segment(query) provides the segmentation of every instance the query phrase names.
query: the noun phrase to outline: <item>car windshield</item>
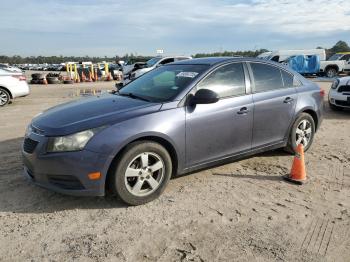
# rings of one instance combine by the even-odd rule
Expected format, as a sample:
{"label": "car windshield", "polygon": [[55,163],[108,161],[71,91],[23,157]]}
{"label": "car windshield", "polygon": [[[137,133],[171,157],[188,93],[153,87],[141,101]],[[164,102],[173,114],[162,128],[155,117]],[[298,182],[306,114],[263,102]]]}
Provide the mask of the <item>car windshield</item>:
{"label": "car windshield", "polygon": [[146,62],[147,66],[147,67],[151,67],[155,65],[155,64],[163,58],[160,57],[156,57],[151,59]]}
{"label": "car windshield", "polygon": [[335,54],[331,56],[328,60],[329,61],[335,61],[340,59],[343,55],[341,54]]}
{"label": "car windshield", "polygon": [[207,65],[167,65],[151,71],[134,80],[122,88],[119,92],[120,95],[127,95],[134,98],[141,98],[153,102],[165,102],[170,101],[174,98],[191,83],[203,72],[210,66]]}

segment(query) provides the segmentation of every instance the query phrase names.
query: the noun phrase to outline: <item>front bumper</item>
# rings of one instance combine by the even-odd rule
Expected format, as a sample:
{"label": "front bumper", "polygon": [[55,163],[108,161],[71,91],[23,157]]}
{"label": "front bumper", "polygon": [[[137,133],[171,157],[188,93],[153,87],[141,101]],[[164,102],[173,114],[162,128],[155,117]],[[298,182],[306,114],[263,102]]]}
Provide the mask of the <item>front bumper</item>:
{"label": "front bumper", "polygon": [[350,108],[350,93],[340,93],[335,90],[332,89],[329,93],[329,97],[328,98],[330,103],[336,106],[346,108]]}
{"label": "front bumper", "polygon": [[[79,196],[101,196],[105,195],[105,181],[110,161],[109,157],[105,155],[85,150],[73,152],[46,153],[47,137],[38,135],[31,133],[25,140],[22,152],[25,176],[32,182],[37,185],[60,193]],[[98,180],[90,180],[87,175],[93,172],[101,172],[102,177]],[[28,144],[29,139],[32,144]],[[32,141],[38,142],[33,143]]]}

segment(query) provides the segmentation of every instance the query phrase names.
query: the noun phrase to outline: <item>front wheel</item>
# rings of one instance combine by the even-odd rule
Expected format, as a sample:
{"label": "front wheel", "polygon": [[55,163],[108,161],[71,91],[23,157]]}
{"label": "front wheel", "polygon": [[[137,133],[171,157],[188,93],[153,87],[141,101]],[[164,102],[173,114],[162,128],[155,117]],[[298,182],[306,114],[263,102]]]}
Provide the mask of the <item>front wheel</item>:
{"label": "front wheel", "polygon": [[172,173],[172,163],[170,155],[164,147],[157,143],[149,141],[141,141],[130,144],[126,149],[124,153],[116,163],[112,178],[110,181],[112,190],[126,203],[132,205],[139,205],[144,204],[153,200],[160,196],[168,183]]}
{"label": "front wheel", "polygon": [[314,136],[315,132],[315,124],[314,120],[311,115],[310,115],[306,113],[302,113],[296,120],[293,125],[290,132],[288,144],[286,148],[285,147],[286,151],[293,153],[296,152],[296,149],[299,144],[302,144],[305,152],[309,149],[313,141]]}

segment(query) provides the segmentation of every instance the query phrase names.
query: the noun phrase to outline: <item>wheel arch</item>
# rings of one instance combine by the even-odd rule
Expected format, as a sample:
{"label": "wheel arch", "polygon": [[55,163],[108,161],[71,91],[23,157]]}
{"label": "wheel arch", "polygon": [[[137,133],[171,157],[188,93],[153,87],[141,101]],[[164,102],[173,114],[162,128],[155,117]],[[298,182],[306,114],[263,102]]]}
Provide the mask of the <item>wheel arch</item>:
{"label": "wheel arch", "polygon": [[107,174],[105,180],[105,190],[109,190],[109,184],[110,184],[109,180],[112,176],[112,172],[114,171],[114,166],[123,154],[129,145],[135,142],[142,141],[148,141],[155,142],[161,145],[167,150],[170,155],[172,162],[172,176],[176,175],[178,170],[179,158],[176,150],[173,144],[168,140],[163,137],[155,135],[146,135],[135,138],[127,143],[123,146],[121,148],[115,155],[108,168]]}
{"label": "wheel arch", "polygon": [[292,126],[296,120],[302,113],[306,113],[310,115],[313,119],[315,124],[315,130],[317,130],[319,126],[319,121],[318,116],[316,112],[313,108],[309,107],[308,107],[301,109],[296,115],[293,121]]}
{"label": "wheel arch", "polygon": [[0,89],[2,89],[6,90],[9,94],[11,99],[13,99],[13,96],[10,90],[4,86],[1,86],[0,84]]}
{"label": "wheel arch", "polygon": [[324,71],[326,72],[329,68],[333,68],[337,70],[338,73],[339,71],[339,66],[335,64],[330,64],[332,65],[327,65]]}

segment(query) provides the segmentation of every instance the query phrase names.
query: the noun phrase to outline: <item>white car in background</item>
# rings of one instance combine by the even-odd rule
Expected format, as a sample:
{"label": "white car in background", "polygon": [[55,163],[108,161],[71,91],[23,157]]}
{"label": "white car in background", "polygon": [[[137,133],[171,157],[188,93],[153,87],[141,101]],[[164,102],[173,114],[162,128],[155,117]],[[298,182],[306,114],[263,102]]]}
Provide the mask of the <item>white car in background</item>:
{"label": "white car in background", "polygon": [[22,73],[16,72],[12,72],[8,70],[4,69],[0,69],[0,106],[4,106],[10,102],[13,98],[29,95],[30,91],[29,87],[27,83],[26,78]]}
{"label": "white car in background", "polygon": [[332,85],[329,94],[329,104],[331,109],[336,110],[342,110],[346,108],[350,109],[350,77],[343,77],[335,80]]}
{"label": "white car in background", "polygon": [[142,64],[142,66],[139,70],[137,66],[133,69],[129,71],[123,70],[124,76],[123,85],[124,83],[124,85],[137,78],[145,73],[150,71],[160,66],[170,63],[183,60],[192,59],[192,57],[180,56],[169,56],[165,57],[155,57],[147,61],[146,63]]}
{"label": "white car in background", "polygon": [[4,69],[8,71],[20,73],[22,73],[22,70],[20,68],[13,66],[11,66],[7,64],[0,64],[0,69]]}

